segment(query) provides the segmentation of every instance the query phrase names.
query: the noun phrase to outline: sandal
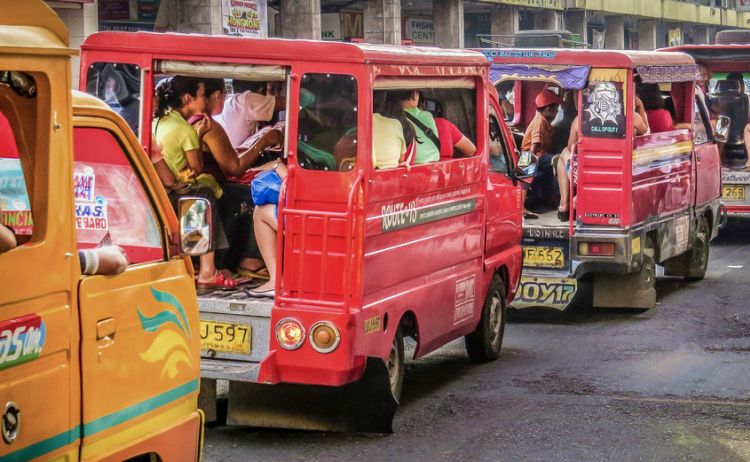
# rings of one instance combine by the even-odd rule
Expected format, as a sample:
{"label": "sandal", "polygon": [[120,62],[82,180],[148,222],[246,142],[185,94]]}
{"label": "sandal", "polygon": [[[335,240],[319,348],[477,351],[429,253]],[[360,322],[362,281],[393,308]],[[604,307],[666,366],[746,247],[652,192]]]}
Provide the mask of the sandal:
{"label": "sandal", "polygon": [[537,219],[539,218],[538,214],[535,213],[530,211],[524,210],[523,213],[523,218],[528,219]]}
{"label": "sandal", "polygon": [[257,291],[253,289],[249,289],[251,290],[244,290],[245,294],[246,294],[252,298],[275,298],[275,290],[273,289],[265,291]]}
{"label": "sandal", "polygon": [[241,276],[256,279],[261,279],[268,280],[270,277],[268,269],[265,267],[261,267],[253,270],[242,268],[237,268],[237,273]]}
{"label": "sandal", "polygon": [[226,290],[235,288],[238,284],[237,281],[232,278],[228,278],[221,273],[217,271],[212,282],[200,282],[196,281],[196,288],[200,290]]}
{"label": "sandal", "polygon": [[558,219],[562,222],[566,222],[570,220],[570,211],[568,210],[562,211],[558,210],[557,215]]}

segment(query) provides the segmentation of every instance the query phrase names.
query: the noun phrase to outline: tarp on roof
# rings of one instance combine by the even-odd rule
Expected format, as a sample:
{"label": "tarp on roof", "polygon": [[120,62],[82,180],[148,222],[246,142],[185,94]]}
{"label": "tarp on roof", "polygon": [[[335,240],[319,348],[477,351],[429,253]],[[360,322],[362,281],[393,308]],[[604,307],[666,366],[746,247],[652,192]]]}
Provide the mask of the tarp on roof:
{"label": "tarp on roof", "polygon": [[575,90],[579,90],[585,87],[591,67],[589,66],[557,66],[537,65],[515,64],[492,64],[490,67],[490,80],[494,85],[503,80],[536,80],[550,82],[560,86],[565,89]]}
{"label": "tarp on roof", "polygon": [[700,72],[697,65],[683,65],[681,66],[636,66],[636,70],[644,83],[682,82],[700,80]]}

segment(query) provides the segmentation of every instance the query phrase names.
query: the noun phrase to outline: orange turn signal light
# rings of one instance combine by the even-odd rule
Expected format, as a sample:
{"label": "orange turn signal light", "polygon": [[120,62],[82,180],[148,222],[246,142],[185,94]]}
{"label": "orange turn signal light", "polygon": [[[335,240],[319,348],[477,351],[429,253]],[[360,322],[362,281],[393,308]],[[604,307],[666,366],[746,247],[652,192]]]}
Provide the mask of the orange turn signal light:
{"label": "orange turn signal light", "polygon": [[336,349],[340,341],[340,335],[336,326],[329,322],[325,321],[321,321],[314,324],[311,328],[309,338],[311,345],[315,350],[321,353],[330,353]]}

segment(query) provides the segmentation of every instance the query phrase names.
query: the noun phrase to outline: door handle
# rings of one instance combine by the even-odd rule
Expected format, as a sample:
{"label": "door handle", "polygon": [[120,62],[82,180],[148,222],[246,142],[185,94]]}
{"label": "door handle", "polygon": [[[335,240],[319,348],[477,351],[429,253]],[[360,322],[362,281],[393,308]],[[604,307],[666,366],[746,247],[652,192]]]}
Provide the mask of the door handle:
{"label": "door handle", "polygon": [[106,346],[114,342],[114,338],[116,331],[116,324],[115,319],[110,317],[97,321],[96,326],[96,337],[97,343],[101,346]]}

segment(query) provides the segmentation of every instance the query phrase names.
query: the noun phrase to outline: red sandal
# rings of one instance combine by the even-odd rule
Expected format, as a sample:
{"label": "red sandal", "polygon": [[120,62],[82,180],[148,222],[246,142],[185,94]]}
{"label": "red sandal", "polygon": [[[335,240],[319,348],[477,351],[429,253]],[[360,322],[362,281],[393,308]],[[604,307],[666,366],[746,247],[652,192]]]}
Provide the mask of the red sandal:
{"label": "red sandal", "polygon": [[238,285],[237,281],[232,278],[229,278],[223,275],[221,272],[217,271],[212,282],[200,282],[196,281],[196,288],[202,290],[226,290],[234,288]]}

